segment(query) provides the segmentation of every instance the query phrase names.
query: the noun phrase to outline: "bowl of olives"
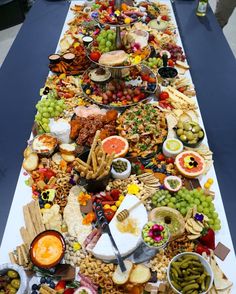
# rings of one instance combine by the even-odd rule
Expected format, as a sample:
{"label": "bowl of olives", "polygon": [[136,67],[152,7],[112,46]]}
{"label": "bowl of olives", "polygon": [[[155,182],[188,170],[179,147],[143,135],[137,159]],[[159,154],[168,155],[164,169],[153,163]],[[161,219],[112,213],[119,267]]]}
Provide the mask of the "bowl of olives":
{"label": "bowl of olives", "polygon": [[175,130],[177,137],[182,142],[184,146],[195,148],[199,146],[203,140],[205,136],[204,130],[202,128],[198,123],[191,120],[190,121],[186,121],[184,122],[180,121],[178,122],[176,127]]}
{"label": "bowl of olives", "polygon": [[28,280],[25,272],[23,268],[15,264],[5,263],[7,264],[0,265],[0,294],[6,293],[13,294],[17,293],[18,294],[23,294],[27,292],[28,282]]}

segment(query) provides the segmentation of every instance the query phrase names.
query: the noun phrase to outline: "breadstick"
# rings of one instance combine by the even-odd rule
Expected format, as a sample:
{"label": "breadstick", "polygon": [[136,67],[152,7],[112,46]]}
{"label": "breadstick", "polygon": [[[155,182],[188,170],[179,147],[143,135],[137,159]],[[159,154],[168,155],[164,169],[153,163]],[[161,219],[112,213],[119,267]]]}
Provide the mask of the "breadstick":
{"label": "breadstick", "polygon": [[96,179],[99,180],[108,175],[110,168],[109,170],[105,169],[105,171]]}
{"label": "breadstick", "polygon": [[76,158],[76,160],[75,161],[79,163],[77,164],[79,164],[89,169],[90,169],[90,165],[89,165],[85,162],[80,159],[81,158]]}
{"label": "breadstick", "polygon": [[110,167],[114,158],[115,154],[114,152],[106,157],[108,158],[107,162],[107,166],[109,166]]}
{"label": "breadstick", "polygon": [[80,174],[81,177],[85,177],[85,172],[82,171]]}
{"label": "breadstick", "polygon": [[97,169],[97,162],[95,152],[96,151],[92,152],[92,158],[93,172],[96,173]]}
{"label": "breadstick", "polygon": [[99,165],[98,169],[96,173],[96,177],[99,176],[99,175],[101,172],[105,167],[105,160],[106,154],[103,152],[102,158],[100,160],[100,164],[99,162],[100,166]]}
{"label": "breadstick", "polygon": [[90,165],[92,157],[92,153],[96,147],[97,146],[97,142],[100,135],[100,130],[97,130],[92,144],[89,154],[87,161],[87,164]]}
{"label": "breadstick", "polygon": [[92,179],[93,172],[91,171],[89,171],[86,176],[86,178],[87,180]]}

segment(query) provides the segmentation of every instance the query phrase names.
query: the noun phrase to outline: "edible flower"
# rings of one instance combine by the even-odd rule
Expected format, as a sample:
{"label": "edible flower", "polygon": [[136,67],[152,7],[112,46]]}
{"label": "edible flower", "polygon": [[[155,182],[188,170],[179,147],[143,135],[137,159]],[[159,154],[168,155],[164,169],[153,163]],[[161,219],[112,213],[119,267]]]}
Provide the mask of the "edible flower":
{"label": "edible flower", "polygon": [[127,190],[129,194],[138,195],[138,194],[140,190],[139,186],[135,184],[130,184],[127,186]]}
{"label": "edible flower", "polygon": [[91,13],[91,17],[94,18],[98,18],[98,12],[95,11]]}
{"label": "edible flower", "polygon": [[81,249],[81,246],[79,242],[74,242],[73,245],[73,251],[75,252]]}
{"label": "edible flower", "polygon": [[[139,43],[134,43],[132,46],[133,51],[136,51],[141,50],[141,47]],[[140,58],[141,58],[141,57],[140,56]]]}
{"label": "edible flower", "polygon": [[141,62],[141,58],[138,54],[137,56],[135,56],[133,64],[134,63],[135,64],[139,64]]}
{"label": "edible flower", "polygon": [[159,242],[163,239],[163,235],[162,237],[161,233],[164,229],[164,227],[162,225],[154,224],[151,228],[148,233],[148,236],[152,238],[154,241]]}
{"label": "edible flower", "polygon": [[196,213],[194,217],[195,220],[198,221],[202,222],[204,218],[204,215],[202,214]]}
{"label": "edible flower", "polygon": [[187,168],[191,169],[198,166],[197,160],[196,162],[194,158],[195,157],[190,156],[186,156],[184,159],[184,166]]}
{"label": "edible flower", "polygon": [[82,225],[83,224],[84,225],[88,225],[92,223],[94,221],[95,221],[96,218],[94,212],[91,212],[87,214],[83,219]]}
{"label": "edible flower", "polygon": [[121,12],[118,10],[117,10],[113,13],[117,16],[120,16]]}
{"label": "edible flower", "polygon": [[81,192],[78,196],[78,201],[80,205],[84,206],[88,203],[86,202],[91,199],[91,195],[87,194],[88,193]]}

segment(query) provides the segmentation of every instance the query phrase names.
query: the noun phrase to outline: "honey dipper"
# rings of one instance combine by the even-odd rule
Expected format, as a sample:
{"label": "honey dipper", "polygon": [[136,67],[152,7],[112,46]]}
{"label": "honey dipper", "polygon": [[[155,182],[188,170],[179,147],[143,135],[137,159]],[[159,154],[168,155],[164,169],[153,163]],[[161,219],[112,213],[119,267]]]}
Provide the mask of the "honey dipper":
{"label": "honey dipper", "polygon": [[129,215],[132,210],[136,208],[139,204],[144,203],[144,202],[147,198],[151,196],[151,195],[148,194],[132,206],[130,208],[126,209],[123,210],[118,213],[116,217],[119,222],[121,222],[125,220],[127,218],[128,218]]}

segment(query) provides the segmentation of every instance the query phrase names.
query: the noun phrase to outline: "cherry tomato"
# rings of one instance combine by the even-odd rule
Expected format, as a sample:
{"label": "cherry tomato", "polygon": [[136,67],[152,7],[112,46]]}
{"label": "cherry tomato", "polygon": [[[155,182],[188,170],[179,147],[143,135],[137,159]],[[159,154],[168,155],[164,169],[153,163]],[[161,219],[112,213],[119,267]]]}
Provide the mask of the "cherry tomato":
{"label": "cherry tomato", "polygon": [[168,65],[172,67],[174,66],[174,61],[171,59],[168,60]]}
{"label": "cherry tomato", "polygon": [[163,15],[161,18],[162,20],[167,21],[169,20],[169,17],[167,15]]}
{"label": "cherry tomato", "polygon": [[162,91],[164,92],[161,92],[159,96],[159,100],[165,100],[169,98],[169,96],[168,92]]}
{"label": "cherry tomato", "polygon": [[149,83],[155,83],[156,81],[157,80],[153,77],[149,77],[148,80]]}
{"label": "cherry tomato", "polygon": [[174,160],[171,156],[170,158],[166,158],[166,163],[170,164],[168,163],[174,163]]}
{"label": "cherry tomato", "polygon": [[181,87],[177,89],[179,92],[183,93],[186,89],[186,87]]}
{"label": "cherry tomato", "polygon": [[94,61],[98,61],[101,55],[99,52],[93,51],[95,52],[91,52],[90,54],[90,58]]}
{"label": "cherry tomato", "polygon": [[165,156],[161,153],[160,152],[157,156],[157,160],[162,161],[166,160],[165,159]]}
{"label": "cherry tomato", "polygon": [[143,81],[149,81],[149,75],[145,74],[144,73],[141,77]]}
{"label": "cherry tomato", "polygon": [[104,214],[108,222],[110,222],[112,219],[115,213],[112,209],[108,208],[110,209],[106,209],[104,210]]}

